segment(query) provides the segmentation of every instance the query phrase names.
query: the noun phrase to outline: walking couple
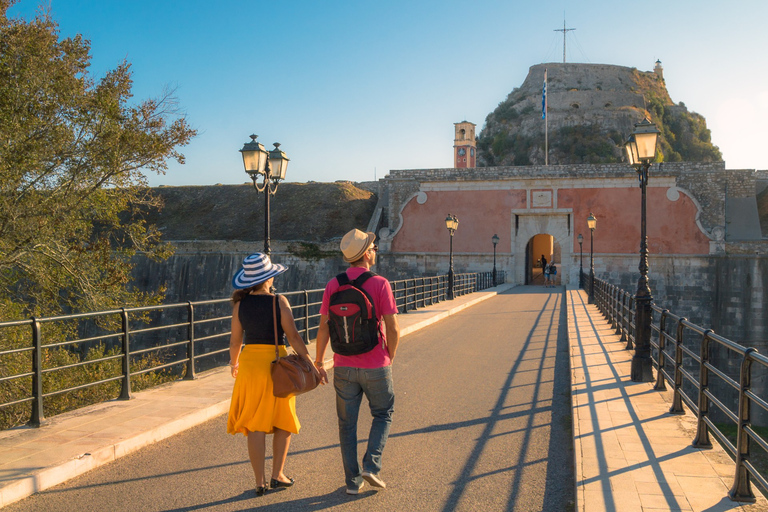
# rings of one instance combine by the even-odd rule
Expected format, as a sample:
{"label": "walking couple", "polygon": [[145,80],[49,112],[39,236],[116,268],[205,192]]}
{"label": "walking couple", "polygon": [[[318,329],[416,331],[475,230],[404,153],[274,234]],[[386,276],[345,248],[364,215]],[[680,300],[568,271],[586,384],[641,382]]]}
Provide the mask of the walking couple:
{"label": "walking couple", "polygon": [[[386,279],[371,272],[370,268],[375,264],[378,247],[374,244],[375,234],[354,229],[342,238],[340,246],[344,261],[351,265],[346,271],[328,282],[323,295],[313,370],[323,385],[329,381],[323,359],[332,335],[328,320],[334,316],[330,305],[340,288],[348,284],[357,285],[372,302],[377,325],[372,348],[366,352],[344,355],[340,349],[333,356],[333,382],[335,390],[341,452],[347,494],[357,495],[367,481],[377,491],[387,486],[380,476],[382,453],[388,438],[394,406],[394,393],[391,368],[399,341],[396,303],[389,283]],[[311,361],[311,357],[296,327],[289,302],[284,296],[277,295],[277,308],[272,308],[275,301],[271,289],[274,278],[288,269],[284,266],[272,263],[266,254],[256,253],[245,258],[243,265],[233,279],[233,308],[230,344],[230,368],[235,381],[227,428],[230,434],[242,433],[247,436],[248,451],[256,482],[256,495],[261,496],[270,489],[286,488],[294,485],[294,479],[285,475],[284,470],[291,435],[299,432],[300,426],[295,407],[295,398],[278,398],[273,396],[270,368],[274,357],[275,331],[280,341],[285,338],[297,354]],[[361,469],[357,451],[357,421],[363,394],[367,398],[373,418]],[[273,434],[273,460],[271,480],[267,483],[265,472],[266,434]],[[285,346],[280,342],[280,357],[287,355]]]}

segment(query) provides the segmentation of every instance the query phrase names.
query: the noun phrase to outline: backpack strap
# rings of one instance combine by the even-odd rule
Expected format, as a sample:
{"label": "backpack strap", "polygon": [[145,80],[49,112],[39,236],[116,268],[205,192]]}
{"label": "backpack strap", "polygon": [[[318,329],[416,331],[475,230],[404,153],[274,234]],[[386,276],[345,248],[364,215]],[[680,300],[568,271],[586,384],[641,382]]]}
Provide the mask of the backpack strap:
{"label": "backpack strap", "polygon": [[350,282],[348,275],[344,271],[336,276],[336,278],[339,284],[339,286],[343,286],[351,283]]}

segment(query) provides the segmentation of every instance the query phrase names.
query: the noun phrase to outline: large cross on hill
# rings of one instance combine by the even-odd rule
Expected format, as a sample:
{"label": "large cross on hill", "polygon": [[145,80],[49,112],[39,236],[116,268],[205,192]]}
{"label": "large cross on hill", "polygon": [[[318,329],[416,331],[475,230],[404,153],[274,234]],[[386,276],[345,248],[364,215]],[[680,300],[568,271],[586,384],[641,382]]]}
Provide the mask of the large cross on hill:
{"label": "large cross on hill", "polygon": [[575,28],[566,28],[566,23],[564,18],[564,20],[563,29],[554,29],[554,31],[562,32],[563,34],[563,63],[566,63],[566,33],[569,31],[575,31]]}

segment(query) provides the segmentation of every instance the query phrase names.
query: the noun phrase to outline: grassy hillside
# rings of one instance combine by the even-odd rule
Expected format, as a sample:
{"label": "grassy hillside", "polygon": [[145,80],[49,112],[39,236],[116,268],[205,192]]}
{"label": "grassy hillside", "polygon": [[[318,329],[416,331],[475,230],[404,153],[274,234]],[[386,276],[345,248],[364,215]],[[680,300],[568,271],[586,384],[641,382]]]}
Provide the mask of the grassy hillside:
{"label": "grassy hillside", "polygon": [[[153,189],[153,193],[161,197],[165,204],[160,212],[145,213],[146,220],[160,229],[165,240],[237,240],[250,241],[263,240],[264,226],[264,193],[258,194],[251,184],[235,185],[161,187]],[[271,222],[271,239],[276,240],[297,240],[320,242],[341,236],[354,227],[366,229],[378,199],[372,192],[359,188],[351,182],[330,183],[284,183],[279,186],[277,194],[270,199]]]}

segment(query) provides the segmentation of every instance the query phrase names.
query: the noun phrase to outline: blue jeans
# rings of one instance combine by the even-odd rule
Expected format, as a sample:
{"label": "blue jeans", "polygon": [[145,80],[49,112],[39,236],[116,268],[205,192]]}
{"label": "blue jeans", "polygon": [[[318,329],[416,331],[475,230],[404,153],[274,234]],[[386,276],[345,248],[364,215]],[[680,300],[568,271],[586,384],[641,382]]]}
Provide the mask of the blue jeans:
{"label": "blue jeans", "polygon": [[334,385],[336,393],[336,404],[338,419],[340,444],[347,488],[358,488],[363,484],[357,451],[357,430],[358,416],[363,393],[368,400],[373,419],[368,439],[367,449],[363,458],[363,470],[376,474],[381,470],[381,458],[389,433],[394,405],[394,395],[391,366],[369,369],[346,367],[334,367]]}

